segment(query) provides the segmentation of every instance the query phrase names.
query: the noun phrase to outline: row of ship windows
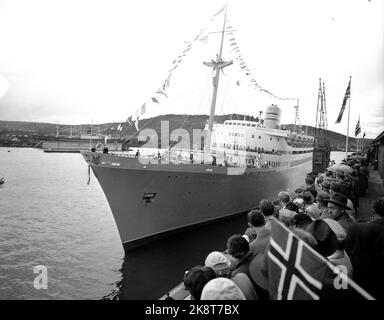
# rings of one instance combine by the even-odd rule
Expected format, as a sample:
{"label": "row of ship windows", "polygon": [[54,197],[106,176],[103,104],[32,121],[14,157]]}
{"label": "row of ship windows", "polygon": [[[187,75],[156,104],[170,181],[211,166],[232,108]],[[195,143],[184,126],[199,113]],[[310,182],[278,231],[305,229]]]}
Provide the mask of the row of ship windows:
{"label": "row of ship windows", "polygon": [[226,125],[232,125],[243,126],[254,127],[258,126],[256,124],[252,124],[252,125],[248,123],[249,124],[243,123],[236,123],[228,122],[230,123],[226,123]]}
{"label": "row of ship windows", "polygon": [[[229,136],[242,137],[244,137],[244,134],[236,133],[229,133]],[[270,141],[273,141],[273,139],[274,138],[270,137]],[[279,142],[280,141],[279,138],[277,138],[275,139]],[[219,132],[219,134],[224,134],[223,132]],[[255,135],[252,135],[252,138],[255,138]],[[261,139],[261,136],[258,136],[258,139]]]}
{"label": "row of ship windows", "polygon": [[212,147],[216,147],[230,149],[234,150],[247,151],[262,153],[269,153],[284,154],[288,152],[286,151],[282,151],[273,149],[271,150],[264,150],[264,148],[256,147],[252,148],[248,146],[244,146],[236,144],[230,144],[222,143],[218,144],[213,142]]}
{"label": "row of ship windows", "polygon": [[[217,144],[216,142],[212,144],[212,147],[216,147],[229,149],[233,150],[246,151],[262,153],[283,154],[289,153],[287,151],[277,150],[274,149],[270,150],[265,150],[264,148],[256,147],[252,148],[248,146],[244,146],[236,144],[228,144],[224,143]],[[294,154],[299,154],[312,152],[312,149],[305,149],[307,150],[293,151],[290,153]]]}

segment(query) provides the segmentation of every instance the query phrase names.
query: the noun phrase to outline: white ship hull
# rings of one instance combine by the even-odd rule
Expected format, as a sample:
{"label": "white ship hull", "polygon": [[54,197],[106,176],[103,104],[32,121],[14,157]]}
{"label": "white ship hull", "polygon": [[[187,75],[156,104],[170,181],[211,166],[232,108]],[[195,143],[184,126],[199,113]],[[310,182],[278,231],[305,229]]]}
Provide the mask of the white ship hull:
{"label": "white ship hull", "polygon": [[131,249],[156,238],[162,237],[170,233],[203,223],[231,216],[257,207],[260,200],[265,198],[274,200],[280,190],[293,190],[303,184],[306,174],[310,173],[312,168],[312,153],[285,156],[286,167],[262,169],[246,168],[245,174],[237,175],[228,175],[227,167],[197,164],[150,164],[144,165],[137,159],[120,156],[87,152],[83,152],[84,157],[91,167],[105,194],[113,214],[125,250]]}

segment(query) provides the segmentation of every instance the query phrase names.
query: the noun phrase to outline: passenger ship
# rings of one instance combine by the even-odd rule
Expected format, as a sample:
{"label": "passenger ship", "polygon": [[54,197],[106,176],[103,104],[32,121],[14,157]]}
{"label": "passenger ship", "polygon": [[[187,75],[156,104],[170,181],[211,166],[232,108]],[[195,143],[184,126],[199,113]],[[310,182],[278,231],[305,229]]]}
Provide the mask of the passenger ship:
{"label": "passenger ship", "polygon": [[274,199],[280,190],[292,190],[302,184],[305,177],[312,170],[313,137],[285,130],[280,126],[281,109],[275,105],[268,106],[263,119],[259,118],[255,121],[237,120],[228,120],[221,124],[214,122],[216,98],[221,70],[230,65],[233,61],[223,61],[221,58],[226,18],[224,24],[219,53],[213,61],[204,64],[213,69],[215,75],[213,79],[213,93],[209,119],[206,129],[206,144],[204,149],[178,150],[171,148],[154,160],[142,155],[137,156],[119,153],[102,153],[86,151],[81,152],[100,184],[111,208],[124,248],[128,250],[172,233],[220,219],[224,219],[256,207],[261,199]]}

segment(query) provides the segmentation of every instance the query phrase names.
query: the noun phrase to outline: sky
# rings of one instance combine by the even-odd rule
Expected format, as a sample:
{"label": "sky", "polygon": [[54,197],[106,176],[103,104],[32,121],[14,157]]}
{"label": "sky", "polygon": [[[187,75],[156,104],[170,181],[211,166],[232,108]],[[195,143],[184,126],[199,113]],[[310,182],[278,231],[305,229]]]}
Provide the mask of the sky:
{"label": "sky", "polygon": [[[115,0],[0,0],[0,120],[38,121],[70,124],[122,122],[147,101],[147,117],[159,113],[209,113],[212,71],[201,63],[215,58],[220,38],[219,34],[208,33],[208,43],[198,41],[173,73],[166,98],[161,100],[159,105],[150,102],[153,93],[162,86],[174,61],[201,30],[207,26],[206,32],[220,31],[223,18],[222,14],[209,21],[227,2],[220,0],[164,0],[160,1],[150,0],[132,1]],[[288,97],[296,100],[283,100],[275,99],[251,87],[235,64],[226,68],[221,77],[216,113],[238,112],[255,115],[272,103],[282,107],[282,123],[294,123],[293,107],[298,98],[301,124],[315,125],[319,77],[325,82],[328,125],[329,129],[343,134],[347,133],[347,109],[340,124],[335,123],[351,75],[350,122],[349,135],[354,136],[354,128],[360,115],[361,127],[367,138],[374,138],[384,130],[384,2],[380,0],[238,0],[228,2],[228,22],[235,30],[233,34],[242,56],[253,76],[262,87],[280,97]],[[223,59],[236,61],[236,54],[232,53],[227,40],[228,48],[223,50]]]}

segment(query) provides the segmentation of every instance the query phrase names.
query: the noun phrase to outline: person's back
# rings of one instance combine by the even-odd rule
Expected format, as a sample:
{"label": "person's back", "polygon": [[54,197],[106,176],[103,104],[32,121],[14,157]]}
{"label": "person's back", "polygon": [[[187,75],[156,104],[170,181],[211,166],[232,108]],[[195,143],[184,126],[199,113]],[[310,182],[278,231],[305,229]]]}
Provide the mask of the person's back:
{"label": "person's back", "polygon": [[342,215],[336,219],[335,219],[344,229],[347,233],[349,232],[350,228],[356,224],[356,221],[354,217],[347,213],[347,211],[344,212],[346,213]]}
{"label": "person's back", "polygon": [[249,265],[254,258],[253,254],[249,250],[249,245],[247,241],[240,235],[232,235],[228,240],[227,246],[228,252],[231,256],[238,260],[237,266],[233,272],[233,276],[239,273],[243,273],[247,275],[251,282],[260,300],[264,300],[269,298],[269,293],[264,290],[260,287],[254,282],[250,273]]}
{"label": "person's back", "polygon": [[309,205],[305,207],[305,213],[313,220],[319,219],[322,213],[322,212],[319,208],[317,204],[314,203]]}
{"label": "person's back", "polygon": [[212,268],[204,266],[196,266],[185,273],[184,277],[184,285],[186,289],[190,292],[191,296],[194,300],[200,300],[201,294],[205,284],[216,277],[214,270]]}
{"label": "person's back", "polygon": [[247,274],[238,272],[239,273],[236,273],[232,276],[230,278],[240,289],[244,295],[247,301],[248,300],[258,300],[258,297],[253,285],[249,277]]}
{"label": "person's back", "polygon": [[271,230],[271,219],[273,218],[274,212],[274,206],[271,201],[267,200],[268,199],[264,199],[260,201],[260,210],[263,214],[265,218],[265,225],[266,229]]}
{"label": "person's back", "polygon": [[359,181],[359,196],[364,197],[366,192],[366,190],[368,187],[369,172],[367,168],[365,166],[361,166],[359,169],[358,173]]}
{"label": "person's back", "polygon": [[250,252],[254,255],[258,254],[259,253],[264,253],[265,249],[268,244],[270,240],[271,234],[269,230],[265,228],[263,228],[258,234],[256,239],[250,242],[249,244],[250,248]]}
{"label": "person's back", "polygon": [[233,274],[233,268],[232,263],[234,260],[230,261],[228,256],[221,252],[213,251],[207,257],[205,261],[205,266],[209,267],[213,269],[217,277],[224,277],[230,279],[237,284],[247,300],[257,300],[258,298],[255,290],[250,280],[247,275],[243,273]]}
{"label": "person's back", "polygon": [[341,189],[340,192],[346,196],[348,198],[352,197],[351,196],[352,188],[352,184],[344,181],[345,180],[339,180],[337,183],[339,184]]}
{"label": "person's back", "polygon": [[373,205],[372,209],[376,218],[369,222],[358,223],[351,227],[349,230],[346,241],[346,250],[351,260],[353,268],[354,280],[377,299],[384,299],[384,292],[382,288],[384,281],[384,200],[376,200]]}
{"label": "person's back", "polygon": [[345,251],[346,250],[337,250],[334,254],[328,257],[328,259],[333,265],[337,266],[341,266],[346,268],[347,270],[347,274],[352,280],[353,278],[353,268],[352,263],[349,256],[348,255]]}
{"label": "person's back", "polygon": [[267,244],[270,239],[270,230],[266,229],[265,224],[265,218],[260,210],[253,210],[248,213],[249,223],[249,227],[253,230],[256,235],[256,238],[249,242],[249,250],[254,256],[258,253],[263,253]]}

